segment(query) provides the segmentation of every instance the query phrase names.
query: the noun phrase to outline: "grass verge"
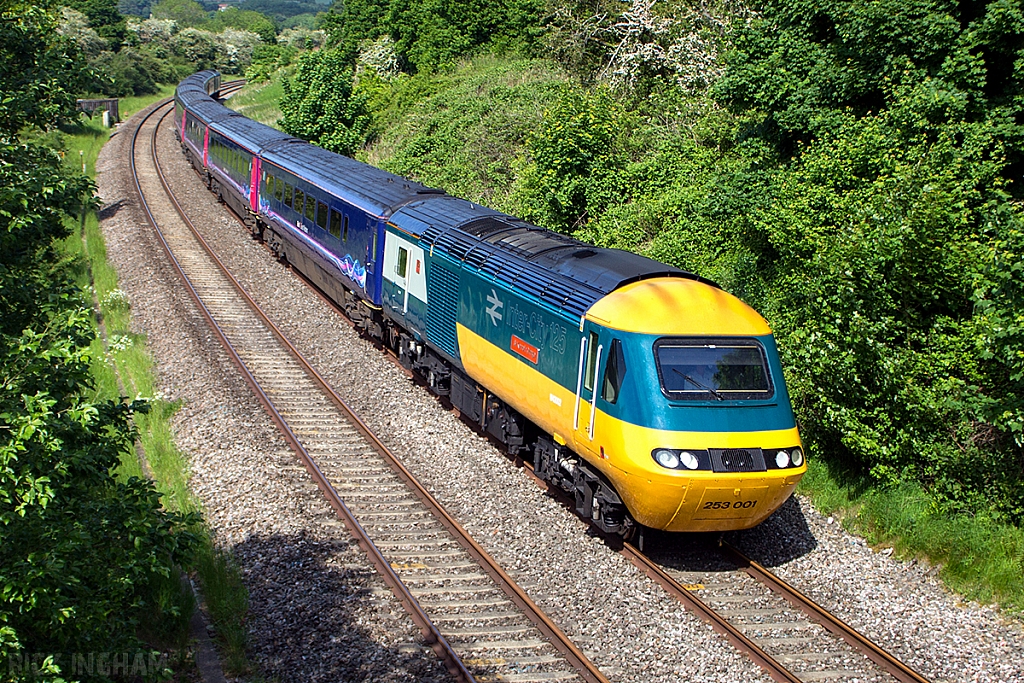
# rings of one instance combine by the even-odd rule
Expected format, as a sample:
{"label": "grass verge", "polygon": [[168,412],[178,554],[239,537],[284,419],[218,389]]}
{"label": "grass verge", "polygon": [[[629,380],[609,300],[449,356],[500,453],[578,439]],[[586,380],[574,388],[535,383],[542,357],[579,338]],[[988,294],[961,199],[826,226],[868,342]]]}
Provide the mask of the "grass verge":
{"label": "grass verge", "polygon": [[273,72],[269,81],[262,83],[257,83],[246,86],[226,101],[227,106],[249,118],[269,126],[276,127],[281,115],[279,103],[284,93],[283,84],[283,79],[288,69],[281,69]]}
{"label": "grass verge", "polygon": [[836,464],[814,460],[809,462],[809,470],[797,489],[809,497],[821,512],[836,516],[848,531],[862,535],[874,546],[891,546],[898,558],[925,560],[938,568],[940,577],[954,591],[970,599],[999,605],[1007,616],[1024,619],[1024,530],[984,515],[949,515],[937,509],[925,490],[913,483],[891,488],[879,488],[863,477]]}
{"label": "grass verge", "polygon": [[[101,322],[107,337],[94,340],[92,369],[97,400],[118,400],[124,393],[130,400],[145,399],[149,411],[136,413],[135,422],[139,432],[138,443],[166,508],[184,512],[201,511],[201,506],[188,489],[189,468],[187,458],[175,447],[171,422],[179,406],[156,392],[155,366],[146,348],[146,336],[131,332],[131,302],[118,285],[117,272],[109,262],[96,211],[88,211],[76,221],[76,231],[62,244],[82,288],[92,293],[99,310],[95,324],[99,333]],[[194,530],[202,539],[202,546],[193,568],[198,578],[206,607],[221,645],[222,664],[227,675],[239,675],[252,669],[246,655],[245,619],[249,600],[239,571],[229,554],[215,547],[210,530],[203,526]],[[189,619],[195,607],[190,590],[174,577],[158,588],[151,617],[142,627],[143,636],[178,647],[187,641]],[[110,136],[110,131],[102,127],[99,117],[82,118],[79,124],[66,130],[63,137],[69,164],[82,165],[90,177],[95,177],[95,164],[100,150]],[[124,118],[173,93],[173,86],[164,86],[159,93],[147,97],[122,99],[119,107]],[[138,452],[124,455],[118,473],[120,477],[145,476]]]}

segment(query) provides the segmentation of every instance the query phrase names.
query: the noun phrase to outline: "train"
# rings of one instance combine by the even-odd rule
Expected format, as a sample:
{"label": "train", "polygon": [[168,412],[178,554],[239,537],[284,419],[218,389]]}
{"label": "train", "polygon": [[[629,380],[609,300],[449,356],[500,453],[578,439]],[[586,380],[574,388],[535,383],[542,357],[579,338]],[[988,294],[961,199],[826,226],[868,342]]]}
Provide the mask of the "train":
{"label": "train", "polygon": [[341,308],[362,333],[389,348],[403,366],[511,454],[532,462],[536,475],[574,498],[576,513],[608,535],[629,537],[646,528],[675,532],[726,531],[757,526],[787,500],[808,468],[774,339],[767,321],[747,304],[704,277],[625,251],[597,247],[318,147],[247,118],[217,102],[220,73],[205,70],[183,80],[175,90],[174,128],[184,153],[209,187],[278,258],[300,272]]}

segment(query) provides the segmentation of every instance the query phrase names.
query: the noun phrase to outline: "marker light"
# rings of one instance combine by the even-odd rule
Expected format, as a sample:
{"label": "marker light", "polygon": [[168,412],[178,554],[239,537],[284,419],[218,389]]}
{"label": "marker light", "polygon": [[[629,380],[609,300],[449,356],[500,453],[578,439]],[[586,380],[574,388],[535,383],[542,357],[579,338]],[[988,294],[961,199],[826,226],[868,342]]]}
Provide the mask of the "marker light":
{"label": "marker light", "polygon": [[792,449],[791,459],[793,466],[797,467],[801,466],[804,462],[804,455],[800,447],[796,447]]}
{"label": "marker light", "polygon": [[680,454],[680,459],[682,463],[687,469],[694,470],[698,468],[699,462],[695,454],[688,451],[682,451]]}

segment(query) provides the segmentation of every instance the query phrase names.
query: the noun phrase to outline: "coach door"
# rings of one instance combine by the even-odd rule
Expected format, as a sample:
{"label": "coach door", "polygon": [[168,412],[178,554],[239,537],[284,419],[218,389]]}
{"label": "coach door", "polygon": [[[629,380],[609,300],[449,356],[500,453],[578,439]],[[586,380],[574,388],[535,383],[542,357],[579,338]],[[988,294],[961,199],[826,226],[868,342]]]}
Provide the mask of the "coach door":
{"label": "coach door", "polygon": [[382,300],[395,317],[401,319],[412,317],[412,323],[418,327],[419,317],[423,315],[422,304],[426,299],[425,273],[423,266],[423,250],[419,247],[391,232],[387,232],[385,237],[384,260],[384,289]]}
{"label": "coach door", "polygon": [[595,444],[595,431],[597,384],[597,379],[605,350],[601,344],[597,327],[588,321],[585,324],[583,337],[580,342],[574,412],[574,438],[577,448],[592,452],[596,451]]}

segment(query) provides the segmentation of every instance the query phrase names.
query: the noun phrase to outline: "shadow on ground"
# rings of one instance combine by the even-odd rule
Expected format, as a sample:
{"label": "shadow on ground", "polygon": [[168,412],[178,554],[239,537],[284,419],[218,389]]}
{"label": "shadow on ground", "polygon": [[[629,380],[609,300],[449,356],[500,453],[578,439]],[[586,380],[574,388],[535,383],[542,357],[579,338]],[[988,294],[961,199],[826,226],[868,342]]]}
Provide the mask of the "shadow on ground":
{"label": "shadow on ground", "polygon": [[380,592],[387,590],[356,545],[349,541],[317,540],[304,533],[291,535],[253,536],[233,548],[249,591],[249,620],[250,656],[259,665],[261,678],[283,682],[340,681],[447,681],[451,680],[434,654],[422,647],[422,639],[398,603]]}
{"label": "shadow on ground", "polygon": [[732,571],[736,565],[714,550],[721,538],[742,551],[752,559],[767,567],[778,566],[804,555],[817,547],[817,542],[797,500],[791,497],[763,523],[749,530],[721,533],[692,533],[684,534],[647,531],[645,535],[645,552],[656,561],[679,571]]}

